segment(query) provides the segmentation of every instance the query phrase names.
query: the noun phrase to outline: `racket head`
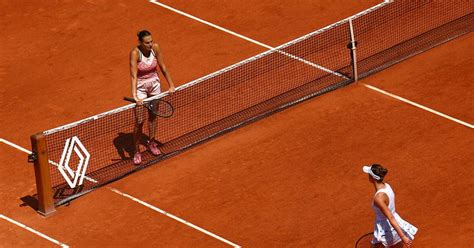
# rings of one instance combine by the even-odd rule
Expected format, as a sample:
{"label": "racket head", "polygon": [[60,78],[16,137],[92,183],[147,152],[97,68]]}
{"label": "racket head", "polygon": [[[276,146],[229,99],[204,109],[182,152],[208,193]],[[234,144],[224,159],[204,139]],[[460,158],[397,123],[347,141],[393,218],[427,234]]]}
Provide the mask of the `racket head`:
{"label": "racket head", "polygon": [[167,101],[160,99],[155,99],[145,104],[146,107],[155,115],[164,118],[168,118],[172,116],[174,112],[174,109],[171,103]]}
{"label": "racket head", "polygon": [[379,246],[374,246],[371,241],[372,241],[373,237],[373,232],[369,232],[371,233],[367,233],[359,237],[355,244],[355,248],[370,248],[377,247]]}

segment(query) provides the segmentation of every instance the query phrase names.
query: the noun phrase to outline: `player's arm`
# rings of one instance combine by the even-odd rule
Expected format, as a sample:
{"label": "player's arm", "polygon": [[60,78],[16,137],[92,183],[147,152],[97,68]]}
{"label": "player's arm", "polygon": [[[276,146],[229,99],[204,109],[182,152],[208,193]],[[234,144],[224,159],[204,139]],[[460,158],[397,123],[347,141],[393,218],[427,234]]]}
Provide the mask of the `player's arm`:
{"label": "player's arm", "polygon": [[132,96],[138,104],[142,100],[137,98],[137,84],[138,60],[138,53],[136,49],[133,49],[130,53],[130,66],[131,86],[131,90]]}
{"label": "player's arm", "polygon": [[387,218],[392,226],[396,231],[407,247],[411,247],[411,240],[407,237],[405,236],[397,222],[395,218],[388,208],[389,200],[388,196],[384,193],[379,193],[375,196],[374,203],[381,211]]}
{"label": "player's arm", "polygon": [[169,92],[172,93],[175,91],[175,87],[171,77],[164,63],[161,49],[159,45],[155,43],[153,46],[153,48],[155,52],[158,64],[160,69],[167,81],[169,86]]}

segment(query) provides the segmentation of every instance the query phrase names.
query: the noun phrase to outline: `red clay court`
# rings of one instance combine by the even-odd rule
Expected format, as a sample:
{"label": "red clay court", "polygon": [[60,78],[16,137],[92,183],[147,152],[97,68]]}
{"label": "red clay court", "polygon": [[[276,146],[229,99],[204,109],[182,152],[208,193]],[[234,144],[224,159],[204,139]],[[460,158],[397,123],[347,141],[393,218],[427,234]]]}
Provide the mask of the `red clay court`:
{"label": "red clay court", "polygon": [[[295,2],[261,1],[182,1],[102,0],[38,2],[21,0],[12,2],[0,1],[0,42],[1,119],[0,127],[0,247],[278,247],[353,247],[358,238],[372,230],[374,216],[370,205],[374,191],[361,169],[362,165],[376,162],[389,167],[387,179],[397,193],[397,212],[419,228],[413,247],[472,247],[474,243],[474,177],[473,160],[474,54],[473,50],[474,2],[458,0],[450,4],[433,1],[422,2],[427,5],[416,15],[392,19],[367,10],[379,6],[398,6],[406,12],[415,10],[416,1],[299,1]],[[256,121],[242,123],[233,113],[221,123],[240,126],[227,133],[226,126],[214,136],[206,129],[201,132],[182,131],[172,119],[162,134],[172,140],[163,146],[171,155],[157,162],[150,158],[150,166],[135,172],[126,156],[117,162],[86,174],[84,194],[74,200],[58,193],[65,183],[53,186],[57,212],[46,218],[35,212],[37,191],[34,168],[27,160],[27,153],[31,150],[30,135],[120,108],[131,111],[121,97],[130,95],[128,54],[136,42],[136,31],[147,28],[163,49],[165,62],[176,84],[183,88],[176,92],[177,106],[222,85],[205,80],[222,77],[231,79],[247,77],[246,66],[256,64],[261,74],[253,75],[248,86],[231,86],[240,95],[248,95],[245,116],[257,116]],[[437,29],[420,35],[416,42],[401,42],[395,50],[388,49],[390,34],[375,35],[361,20],[365,18],[388,25],[383,30],[398,30],[400,40],[432,24]],[[355,83],[349,48],[345,47],[350,36],[347,18],[363,12],[354,19],[360,80]],[[314,32],[318,45],[312,52],[302,46],[279,46]],[[216,110],[237,101],[238,97],[217,91],[209,95]],[[102,180],[119,170],[124,170],[123,178],[96,188],[87,178]],[[175,117],[185,119],[208,105],[195,103],[189,108],[177,108]],[[274,95],[254,109],[250,107],[259,91]],[[49,152],[51,160],[58,161],[64,144],[63,136],[58,136],[57,149]],[[211,119],[208,115],[190,118],[188,129]],[[280,66],[281,70],[267,72],[263,63],[269,58]],[[317,97],[308,99],[301,97],[312,89],[306,81],[314,79]],[[279,94],[290,91],[293,78],[302,82],[295,94]],[[424,46],[423,52],[398,59],[401,54]],[[275,79],[275,74],[285,79],[265,87],[262,79]],[[116,125],[108,119],[98,119],[98,128]],[[186,85],[195,81],[204,88],[194,93]],[[212,111],[212,118],[220,118],[228,113]],[[283,108],[275,112],[266,112],[269,105]],[[51,170],[54,181],[59,173],[54,165]],[[440,13],[441,19],[429,18],[428,14]],[[118,156],[104,152],[109,162]],[[93,155],[93,146],[80,137]],[[216,77],[208,76],[230,66]],[[453,18],[462,11],[463,18]],[[378,52],[371,53],[366,44]],[[187,147],[188,140],[197,144]],[[202,139],[206,134],[213,139]]]}

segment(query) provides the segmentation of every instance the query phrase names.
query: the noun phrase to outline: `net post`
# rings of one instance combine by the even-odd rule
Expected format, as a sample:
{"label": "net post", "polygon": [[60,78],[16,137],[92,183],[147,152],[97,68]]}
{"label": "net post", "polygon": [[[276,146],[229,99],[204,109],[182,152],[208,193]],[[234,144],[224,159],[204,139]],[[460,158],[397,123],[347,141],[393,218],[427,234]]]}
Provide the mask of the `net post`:
{"label": "net post", "polygon": [[51,181],[49,161],[47,152],[46,139],[42,133],[38,133],[31,136],[32,152],[36,155],[34,161],[34,167],[36,183],[38,199],[38,207],[37,212],[42,215],[46,217],[52,215],[56,211],[53,199],[53,194],[51,185]]}
{"label": "net post", "polygon": [[353,73],[353,78],[356,83],[358,80],[357,61],[357,57],[356,50],[357,42],[355,41],[354,30],[352,20],[352,18],[349,18],[349,26],[350,38],[350,42],[348,45],[348,47],[351,51],[351,58]]}

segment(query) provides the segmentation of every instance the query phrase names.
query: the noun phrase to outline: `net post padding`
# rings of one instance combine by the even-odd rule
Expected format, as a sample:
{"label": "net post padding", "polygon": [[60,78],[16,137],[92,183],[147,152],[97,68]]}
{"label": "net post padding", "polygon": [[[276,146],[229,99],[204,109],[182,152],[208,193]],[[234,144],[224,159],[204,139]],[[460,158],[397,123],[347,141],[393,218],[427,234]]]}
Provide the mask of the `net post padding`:
{"label": "net post padding", "polygon": [[37,190],[38,200],[38,207],[37,212],[42,215],[48,217],[56,212],[55,205],[53,200],[53,196],[49,164],[46,142],[46,137],[41,133],[31,135],[32,152],[37,155],[34,161],[34,167]]}
{"label": "net post padding", "polygon": [[353,74],[353,78],[354,82],[357,82],[358,80],[357,59],[356,48],[357,44],[356,39],[355,41],[354,30],[352,20],[350,17],[349,22],[350,42],[348,45],[348,47],[351,51],[351,61]]}

